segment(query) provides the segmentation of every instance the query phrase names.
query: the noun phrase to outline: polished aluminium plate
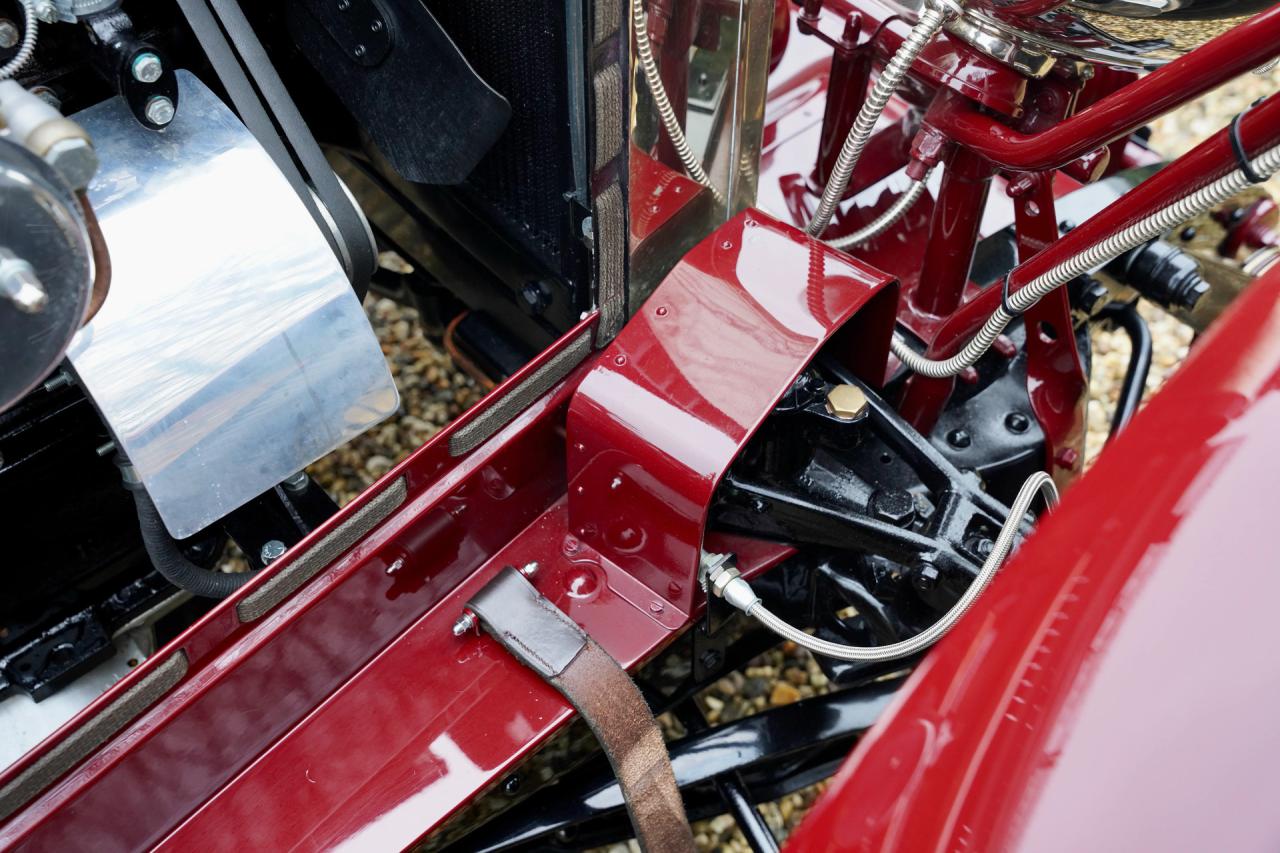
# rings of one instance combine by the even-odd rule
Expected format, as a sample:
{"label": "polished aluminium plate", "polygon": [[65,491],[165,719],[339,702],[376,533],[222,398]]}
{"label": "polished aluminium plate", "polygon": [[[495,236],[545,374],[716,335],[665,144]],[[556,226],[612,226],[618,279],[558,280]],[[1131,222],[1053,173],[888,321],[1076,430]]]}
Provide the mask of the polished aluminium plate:
{"label": "polished aluminium plate", "polygon": [[119,97],[74,115],[94,140],[102,165],[88,191],[111,256],[114,279],[102,310],[74,339],[68,353],[74,369],[130,459],[173,537],[187,538],[395,412],[399,398],[378,343],[342,269],[308,212],[266,153],[230,110],[193,75],[179,70],[180,107],[174,122],[160,133],[141,127]]}

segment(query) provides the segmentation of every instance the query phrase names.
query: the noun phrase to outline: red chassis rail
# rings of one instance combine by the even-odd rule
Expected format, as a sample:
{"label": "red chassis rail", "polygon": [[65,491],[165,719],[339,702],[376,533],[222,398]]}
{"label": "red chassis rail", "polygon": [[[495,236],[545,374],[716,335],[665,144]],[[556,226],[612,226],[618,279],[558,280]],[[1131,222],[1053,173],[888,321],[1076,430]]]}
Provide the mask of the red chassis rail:
{"label": "red chassis rail", "polygon": [[[328,848],[342,844],[381,849],[410,845],[496,780],[572,716],[564,699],[485,636],[453,637],[450,627],[468,598],[505,564],[540,563],[535,583],[625,666],[633,666],[659,650],[695,617],[697,555],[711,491],[747,439],[821,347],[850,355],[849,364],[873,384],[883,376],[896,300],[892,279],[751,210],[721,227],[682,261],[613,344],[588,359],[493,436],[462,456],[450,455],[455,438],[496,409],[506,394],[591,338],[592,316],[327,524],[162,650],[0,778],[1,792],[174,656],[185,656],[187,670],[180,682],[0,827],[0,847],[65,850],[91,838],[102,848]],[[406,497],[388,517],[278,608],[248,619],[241,606],[333,532],[404,482]],[[783,546],[731,547],[755,574],[791,553]]]}
{"label": "red chassis rail", "polygon": [[1280,829],[1274,798],[1280,743],[1274,718],[1280,703],[1280,673],[1267,631],[1280,590],[1276,561],[1274,506],[1267,497],[1280,475],[1280,270],[1254,283],[1194,350],[1189,360],[1081,479],[1059,511],[1048,517],[951,635],[930,652],[885,715],[859,745],[791,842],[789,851],[1052,850],[1275,850]]}

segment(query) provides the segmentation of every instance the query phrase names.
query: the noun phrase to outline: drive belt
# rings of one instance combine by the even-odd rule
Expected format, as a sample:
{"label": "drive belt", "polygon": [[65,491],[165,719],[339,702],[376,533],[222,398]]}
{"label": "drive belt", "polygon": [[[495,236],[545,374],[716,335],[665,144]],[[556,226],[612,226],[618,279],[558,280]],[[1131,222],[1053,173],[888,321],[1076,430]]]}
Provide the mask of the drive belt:
{"label": "drive belt", "polygon": [[662,735],[643,697],[624,669],[607,653],[517,571],[508,566],[467,604],[469,609],[476,614],[494,638],[514,656],[560,692],[585,719],[602,746],[618,780],[640,846],[648,853],[680,853],[694,850],[692,835]]}
{"label": "drive belt", "polygon": [[361,296],[377,262],[365,219],[331,168],[236,0],[176,0],[240,118],[291,185],[329,243]]}

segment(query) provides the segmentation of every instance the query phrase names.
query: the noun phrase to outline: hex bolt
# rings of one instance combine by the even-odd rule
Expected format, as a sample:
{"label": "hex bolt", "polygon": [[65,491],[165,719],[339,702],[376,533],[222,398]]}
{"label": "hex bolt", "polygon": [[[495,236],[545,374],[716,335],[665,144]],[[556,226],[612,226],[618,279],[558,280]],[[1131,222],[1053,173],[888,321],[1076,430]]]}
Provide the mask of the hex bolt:
{"label": "hex bolt", "polygon": [[282,541],[273,539],[265,543],[262,547],[260,553],[261,561],[265,564],[269,564],[283,555],[287,549],[285,545]]}
{"label": "hex bolt", "polygon": [[170,98],[160,95],[154,95],[147,100],[144,112],[145,118],[154,125],[165,126],[174,120],[176,112],[174,104]]}
{"label": "hex bolt", "polygon": [[474,612],[465,608],[463,612],[455,622],[452,628],[452,632],[455,637],[460,637],[472,630],[478,624]]}
{"label": "hex bolt", "polygon": [[868,503],[868,507],[872,515],[878,519],[899,526],[909,525],[915,518],[916,505],[914,499],[910,493],[904,490],[894,489],[880,489],[873,492]]}
{"label": "hex bolt", "polygon": [[286,491],[295,495],[300,494],[305,492],[310,482],[309,477],[305,471],[299,471],[284,480],[282,484]]}
{"label": "hex bolt", "polygon": [[37,19],[44,23],[49,24],[55,23],[59,20],[58,11],[55,3],[50,0],[38,0],[34,8],[34,12]]}
{"label": "hex bolt", "polygon": [[1012,432],[1017,433],[1025,433],[1030,426],[1030,420],[1023,412],[1010,412],[1006,417],[1004,421],[1006,428]]}
{"label": "hex bolt", "polygon": [[973,443],[970,435],[965,429],[955,429],[948,433],[946,438],[948,443],[953,447],[959,449],[963,449],[968,447]]}
{"label": "hex bolt", "polygon": [[18,28],[13,21],[6,18],[0,20],[0,49],[8,50],[17,46],[21,38],[21,34]]}
{"label": "hex bolt", "polygon": [[159,81],[163,73],[163,66],[159,56],[154,53],[147,51],[134,56],[131,66],[131,74],[136,81],[146,84],[151,84]]}
{"label": "hex bolt", "polygon": [[936,588],[941,578],[940,571],[933,565],[925,562],[917,571],[914,575],[913,580],[913,584],[917,590],[924,592],[928,592]]}
{"label": "hex bolt", "polygon": [[848,384],[840,384],[832,387],[827,393],[826,408],[828,412],[841,420],[852,421],[865,415],[868,408],[868,401],[865,393],[859,386]]}
{"label": "hex bolt", "polygon": [[54,142],[44,154],[44,158],[72,188],[78,191],[86,188],[98,169],[99,159],[91,143],[83,137],[71,136]]}
{"label": "hex bolt", "polygon": [[48,295],[30,263],[5,249],[0,249],[0,298],[9,299],[22,313],[33,314],[42,312],[48,303]]}

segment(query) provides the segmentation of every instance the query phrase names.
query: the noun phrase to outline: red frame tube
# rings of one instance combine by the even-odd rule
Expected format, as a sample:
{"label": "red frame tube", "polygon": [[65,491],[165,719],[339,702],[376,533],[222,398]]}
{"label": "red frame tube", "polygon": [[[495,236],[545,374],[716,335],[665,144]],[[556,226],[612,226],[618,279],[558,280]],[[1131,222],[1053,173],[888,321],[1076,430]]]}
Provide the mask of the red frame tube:
{"label": "red frame tube", "polygon": [[[1110,235],[1235,169],[1236,161],[1228,137],[1227,129],[1223,129],[1188,153],[1178,158],[1130,192],[1013,270],[1010,275],[1010,292],[1014,292],[1040,275]],[[964,303],[940,329],[929,348],[929,357],[948,357],[960,349],[1000,304],[1000,292],[989,287]],[[1240,122],[1241,137],[1251,155],[1280,143],[1280,95],[1273,95],[1248,112]]]}
{"label": "red frame tube", "polygon": [[1050,129],[1034,134],[1022,133],[967,105],[959,107],[960,99],[953,99],[947,109],[932,111],[926,122],[953,140],[1005,168],[1029,171],[1040,171],[1060,167],[1093,150],[1116,139],[1131,134],[1156,117],[1280,55],[1280,4],[1263,12],[1212,41],[1093,104]]}

